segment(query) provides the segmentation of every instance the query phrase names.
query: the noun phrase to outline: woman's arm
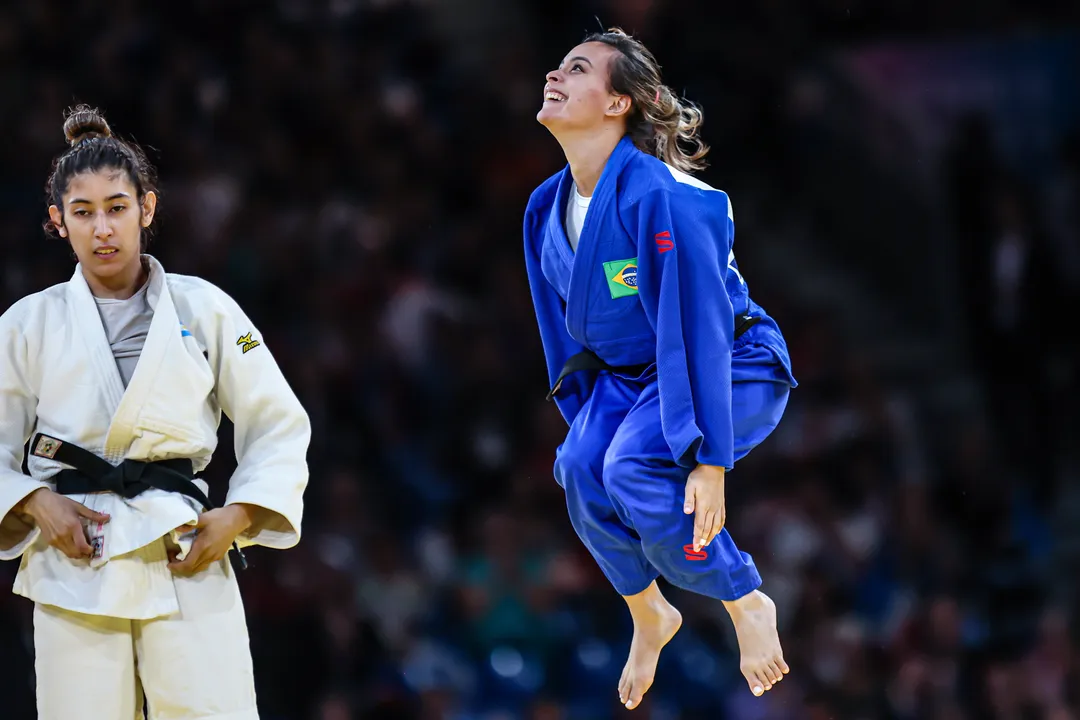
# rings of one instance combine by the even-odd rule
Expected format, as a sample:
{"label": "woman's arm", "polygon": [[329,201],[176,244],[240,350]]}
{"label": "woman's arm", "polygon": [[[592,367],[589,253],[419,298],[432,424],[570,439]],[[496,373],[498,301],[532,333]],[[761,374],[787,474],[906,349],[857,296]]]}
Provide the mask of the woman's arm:
{"label": "woman's arm", "polygon": [[709,465],[731,469],[735,461],[731,401],[731,364],[734,329],[733,307],[725,285],[727,258],[733,230],[729,216],[720,210],[728,205],[725,194],[715,191],[718,197],[707,202],[696,196],[685,199],[666,189],[658,189],[646,194],[635,204],[632,215],[639,251],[638,266],[640,299],[657,337],[657,367],[663,431],[676,461],[685,466]]}
{"label": "woman's arm", "polygon": [[237,539],[240,545],[257,544],[284,550],[300,540],[304,493],[309,477],[307,455],[311,437],[310,419],[285,378],[258,330],[234,300],[222,291],[217,290],[216,337],[212,362],[215,366],[217,398],[222,410],[234,425],[234,447],[238,466],[230,481],[225,504],[241,511],[246,528]]}
{"label": "woman's arm", "polygon": [[23,513],[24,501],[37,490],[49,487],[46,483],[35,480],[22,472],[25,445],[31,434],[35,423],[37,402],[28,380],[29,357],[26,335],[17,320],[21,306],[17,304],[0,318],[0,514],[0,560],[16,559],[36,540],[39,531]]}

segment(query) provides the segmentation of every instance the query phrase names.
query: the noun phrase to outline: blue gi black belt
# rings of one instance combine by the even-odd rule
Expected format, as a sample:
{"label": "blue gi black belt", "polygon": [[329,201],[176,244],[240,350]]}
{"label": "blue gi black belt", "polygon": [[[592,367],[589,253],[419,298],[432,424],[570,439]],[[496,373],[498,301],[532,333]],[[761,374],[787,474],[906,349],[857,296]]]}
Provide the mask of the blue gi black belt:
{"label": "blue gi black belt", "polygon": [[[191,459],[182,458],[150,462],[127,459],[116,466],[77,445],[39,433],[34,436],[31,446],[33,455],[58,461],[75,468],[62,470],[53,477],[57,493],[64,495],[110,492],[131,499],[151,488],[182,494],[197,500],[207,511],[214,508],[207,495],[192,481],[195,475]],[[235,541],[233,546],[236,551],[241,568],[246,569],[248,565],[245,556]]]}
{"label": "blue gi black belt", "polygon": [[[563,381],[569,374],[583,370],[604,370],[628,376],[639,376],[645,372],[652,363],[629,366],[611,366],[590,350],[587,349],[570,357],[564,365],[554,385],[546,396],[547,401],[552,401],[559,391]],[[761,318],[747,314],[743,314],[736,317],[734,338],[737,339],[749,329],[759,322]]]}

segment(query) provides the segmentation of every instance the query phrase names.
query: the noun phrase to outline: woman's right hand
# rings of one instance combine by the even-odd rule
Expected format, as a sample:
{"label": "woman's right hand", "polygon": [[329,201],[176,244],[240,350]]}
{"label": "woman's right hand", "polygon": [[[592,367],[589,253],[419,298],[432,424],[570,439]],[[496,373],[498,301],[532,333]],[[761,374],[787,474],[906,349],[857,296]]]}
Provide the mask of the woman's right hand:
{"label": "woman's right hand", "polygon": [[82,519],[107,524],[110,516],[96,512],[77,502],[48,488],[40,488],[29,495],[22,503],[21,511],[32,518],[40,529],[42,536],[49,545],[58,549],[71,559],[90,558],[93,553],[88,534]]}

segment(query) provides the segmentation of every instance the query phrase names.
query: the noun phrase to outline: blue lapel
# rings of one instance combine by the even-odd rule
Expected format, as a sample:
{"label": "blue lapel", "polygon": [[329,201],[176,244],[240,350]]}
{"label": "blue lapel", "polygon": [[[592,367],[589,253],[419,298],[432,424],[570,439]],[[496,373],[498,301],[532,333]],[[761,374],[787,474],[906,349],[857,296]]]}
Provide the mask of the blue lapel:
{"label": "blue lapel", "polygon": [[574,264],[574,254],[570,246],[565,227],[565,211],[572,181],[568,165],[561,174],[545,227],[541,257],[541,265],[544,276],[565,300],[569,297],[570,274]]}
{"label": "blue lapel", "polygon": [[[619,230],[621,226],[617,220],[617,203],[619,188],[619,176],[631,157],[638,152],[629,136],[624,136],[617,145],[606,163],[592,198],[579,241],[576,256],[570,259],[571,272],[567,298],[567,328],[573,338],[586,345],[586,323],[589,302],[593,294],[591,286],[601,277],[594,262],[598,246],[597,238],[601,233]],[[567,167],[561,180],[556,207],[552,209],[559,214],[561,228],[569,190],[570,174]],[[559,245],[568,255],[574,255],[570,249],[563,229],[563,242]]]}

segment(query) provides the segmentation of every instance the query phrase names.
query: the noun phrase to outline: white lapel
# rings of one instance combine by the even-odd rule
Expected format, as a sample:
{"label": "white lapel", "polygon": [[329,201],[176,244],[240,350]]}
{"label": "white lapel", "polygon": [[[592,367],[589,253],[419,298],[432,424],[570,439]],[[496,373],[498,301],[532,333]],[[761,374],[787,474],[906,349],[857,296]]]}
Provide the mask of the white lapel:
{"label": "white lapel", "polygon": [[69,299],[68,310],[72,323],[73,332],[82,339],[94,376],[100,379],[109,417],[113,415],[120,404],[124,391],[123,381],[110,346],[96,302],[81,270],[81,265],[77,265],[68,287]]}
{"label": "white lapel", "polygon": [[149,265],[147,300],[154,313],[144,346],[132,376],[116,410],[106,439],[105,452],[108,459],[116,460],[123,457],[130,446],[141,411],[147,399],[153,392],[163,364],[170,351],[174,349],[171,344],[181,342],[180,325],[166,281],[165,272],[161,264],[152,256],[144,255]]}

